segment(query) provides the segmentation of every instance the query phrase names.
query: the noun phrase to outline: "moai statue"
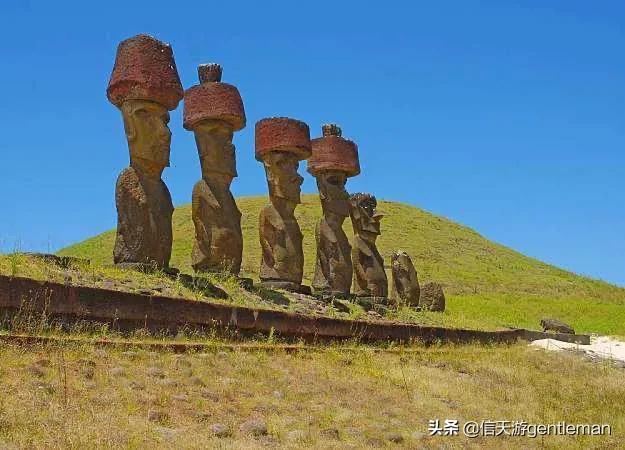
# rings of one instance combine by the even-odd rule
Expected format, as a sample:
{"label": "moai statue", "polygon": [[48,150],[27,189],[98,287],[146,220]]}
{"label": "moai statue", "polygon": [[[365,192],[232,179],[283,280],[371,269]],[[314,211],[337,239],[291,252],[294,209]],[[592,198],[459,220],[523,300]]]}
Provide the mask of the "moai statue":
{"label": "moai statue", "polygon": [[169,111],[176,109],[183,93],[171,47],[167,44],[147,35],[139,35],[121,42],[118,47],[115,63],[107,90],[107,98],[121,110],[130,154],[130,166],[122,171],[118,178],[116,188],[116,204],[118,215],[117,233],[114,250],[114,262],[119,265],[138,268],[147,267],[168,268],[172,245],[172,222],[173,206],[169,191],[161,178],[163,170],[169,165],[171,133],[168,127]]}
{"label": "moai statue", "polygon": [[316,179],[323,211],[323,215],[316,227],[315,234],[317,247],[316,262],[313,286],[315,293],[337,296],[347,296],[350,292],[353,273],[351,257],[351,247],[342,226],[344,221],[350,214],[349,195],[345,188],[347,178],[358,175],[360,171],[357,145],[353,142],[341,137],[341,129],[335,124],[322,125],[323,136],[312,140],[312,155],[308,161],[308,170]]}
{"label": "moai statue", "polygon": [[194,185],[192,197],[192,217],[195,228],[195,240],[192,252],[192,266],[195,271],[228,271],[238,276],[241,267],[243,244],[241,225],[241,215],[230,189],[233,178],[237,176],[235,153],[235,148],[232,143],[233,133],[245,127],[246,119],[241,96],[235,86],[221,82],[221,67],[217,64],[205,64],[198,67],[200,84],[189,88],[184,95],[184,127],[194,132],[202,170],[202,179]]}
{"label": "moai statue", "polygon": [[354,274],[354,294],[359,297],[373,297],[386,298],[388,294],[388,283],[382,258],[376,246],[376,240],[380,233],[380,221],[383,216],[376,211],[377,203],[375,196],[364,193],[358,193],[350,196],[351,211],[350,212],[354,233],[352,252],[352,259]]}
{"label": "moai statue", "polygon": [[303,179],[298,173],[299,161],[306,159],[311,155],[309,128],[304,122],[288,118],[266,118],[256,123],[255,131],[256,159],[263,162],[269,187],[270,204],[266,205],[261,211],[259,219],[259,229],[262,258],[260,273],[261,284],[266,287],[279,288],[300,292],[306,291],[301,285],[303,273],[303,264],[302,233],[294,215],[295,208],[301,202],[300,197],[301,186]]}
{"label": "moai statue", "polygon": [[420,293],[420,288],[416,270],[409,255],[405,251],[397,250],[391,256],[392,281],[391,284],[391,299],[396,307],[401,304],[414,307],[418,306]]}

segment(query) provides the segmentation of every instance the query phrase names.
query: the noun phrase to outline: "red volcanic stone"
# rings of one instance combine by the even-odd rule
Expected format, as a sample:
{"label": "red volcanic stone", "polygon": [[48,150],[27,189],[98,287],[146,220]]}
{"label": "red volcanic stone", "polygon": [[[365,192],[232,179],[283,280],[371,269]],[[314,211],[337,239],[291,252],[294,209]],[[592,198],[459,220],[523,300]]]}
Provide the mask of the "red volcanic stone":
{"label": "red volcanic stone", "polygon": [[311,154],[311,148],[310,133],[308,125],[301,121],[294,119],[282,117],[275,118],[266,118],[257,122],[255,128],[255,141],[256,159],[260,161],[268,152],[278,151],[289,152],[297,155],[300,160],[307,159]]}
{"label": "red volcanic stone", "polygon": [[147,100],[157,102],[170,110],[174,110],[183,96],[183,90],[176,67],[171,46],[148,35],[139,35],[122,41],[118,46],[115,63],[107,90],[107,98],[119,108],[125,100]]}
{"label": "red volcanic stone", "polygon": [[246,123],[245,111],[241,97],[238,90],[235,86],[226,83],[216,82],[208,82],[194,86],[185,91],[184,100],[183,125],[187,130],[191,130],[200,122],[207,119],[220,120],[228,123],[232,126],[233,131],[237,131],[245,127]]}
{"label": "red volcanic stone", "polygon": [[336,170],[344,172],[349,177],[358,175],[360,171],[358,152],[358,147],[354,142],[341,137],[341,129],[337,126],[332,124],[323,126],[324,136],[316,139],[312,139],[312,154],[308,161],[308,172],[315,176],[322,172],[330,170]]}

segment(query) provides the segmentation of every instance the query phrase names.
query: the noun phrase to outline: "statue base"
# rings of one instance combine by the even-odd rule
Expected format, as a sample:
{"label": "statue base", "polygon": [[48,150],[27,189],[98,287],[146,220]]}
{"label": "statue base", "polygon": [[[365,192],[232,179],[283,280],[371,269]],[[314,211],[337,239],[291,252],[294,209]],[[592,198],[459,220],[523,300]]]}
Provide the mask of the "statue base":
{"label": "statue base", "polygon": [[303,285],[296,283],[288,281],[274,280],[261,280],[259,284],[260,287],[271,289],[279,289],[291,292],[307,295],[312,295],[312,291],[310,286]]}
{"label": "statue base", "polygon": [[387,297],[360,296],[361,297],[356,297],[354,301],[364,309],[367,311],[373,310],[381,314],[383,314],[388,311],[389,302]]}

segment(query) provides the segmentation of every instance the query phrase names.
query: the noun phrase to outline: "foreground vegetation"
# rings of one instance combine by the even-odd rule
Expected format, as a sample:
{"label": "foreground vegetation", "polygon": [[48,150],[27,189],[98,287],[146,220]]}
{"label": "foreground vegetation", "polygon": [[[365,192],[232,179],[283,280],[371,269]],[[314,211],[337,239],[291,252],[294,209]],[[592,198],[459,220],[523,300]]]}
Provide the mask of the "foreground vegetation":
{"label": "foreground vegetation", "polygon": [[[24,347],[5,343],[0,348],[0,382],[4,389],[0,401],[0,448],[144,448],[368,448],[390,446],[397,448],[618,448],[625,425],[625,378],[617,368],[586,361],[574,354],[554,355],[520,345],[487,347],[480,346],[413,348],[403,353],[378,352],[363,346],[349,350],[340,346],[289,353],[281,351],[213,351],[180,355],[136,349],[129,351],[73,344]],[[483,420],[523,420],[533,423],[604,423],[612,426],[612,437],[500,437],[428,436],[428,421],[432,419]],[[258,435],[251,435],[240,427],[249,420],[256,420]],[[214,434],[221,429],[225,437]]]}

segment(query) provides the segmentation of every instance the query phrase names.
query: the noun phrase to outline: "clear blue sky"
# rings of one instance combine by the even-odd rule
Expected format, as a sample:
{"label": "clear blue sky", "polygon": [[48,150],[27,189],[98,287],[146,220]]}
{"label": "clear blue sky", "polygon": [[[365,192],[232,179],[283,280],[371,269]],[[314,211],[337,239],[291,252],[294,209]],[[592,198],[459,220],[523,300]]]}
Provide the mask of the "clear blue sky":
{"label": "clear blue sky", "polygon": [[[621,1],[490,1],[366,2],[165,2],[157,1],[57,2],[4,0],[0,7],[0,167],[1,173],[0,244],[2,249],[54,250],[115,226],[114,186],[117,175],[129,162],[120,113],[106,100],[105,91],[119,40],[144,32],[171,43],[184,87],[197,83],[196,64],[215,61],[224,65],[224,80],[240,87],[248,117],[248,127],[236,135],[239,178],[232,184],[235,195],[265,194],[266,186],[262,167],[253,157],[254,122],[265,116],[286,115],[306,121],[317,136],[322,122],[335,121],[359,144],[363,174],[347,183],[350,191],[371,191],[381,198],[408,202],[471,227],[489,238],[546,261],[583,274],[625,285],[625,4]],[[192,185],[201,176],[193,136],[181,127],[181,107],[172,113],[172,165],[164,175],[176,205],[189,202]],[[307,174],[303,191],[315,192],[314,180]]]}

